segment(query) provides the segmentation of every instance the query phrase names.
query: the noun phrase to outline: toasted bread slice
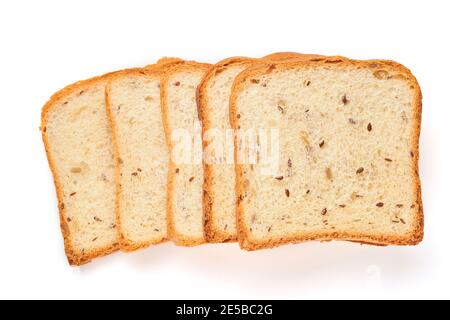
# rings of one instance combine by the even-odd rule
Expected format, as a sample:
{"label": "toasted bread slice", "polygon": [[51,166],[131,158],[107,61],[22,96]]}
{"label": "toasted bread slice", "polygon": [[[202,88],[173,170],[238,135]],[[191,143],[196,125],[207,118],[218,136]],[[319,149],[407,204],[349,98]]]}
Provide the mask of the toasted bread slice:
{"label": "toasted bread slice", "polygon": [[[408,69],[394,62],[378,60],[370,61],[357,61],[339,57],[321,57],[308,60],[253,66],[241,73],[235,80],[230,102],[231,122],[234,129],[240,129],[242,133],[252,129],[277,130],[272,151],[279,149],[271,158],[263,154],[261,145],[257,145],[257,164],[239,161],[236,166],[238,203],[237,214],[239,240],[242,248],[249,250],[271,247],[285,243],[312,240],[345,240],[382,245],[415,245],[423,239],[423,215],[418,168],[418,146],[421,116],[421,93],[418,83]],[[249,146],[236,137],[235,144],[235,158],[248,154]],[[274,169],[267,171],[267,158]]]}
{"label": "toasted bread slice", "polygon": [[[203,178],[201,134],[196,96],[197,87],[210,65],[193,62],[185,62],[171,67],[166,73],[161,83],[161,102],[163,113],[164,126],[171,156],[168,180],[168,228],[169,236],[177,245],[192,246],[204,243],[202,193],[203,195]],[[187,152],[187,158],[181,160],[177,153],[180,148]]]}

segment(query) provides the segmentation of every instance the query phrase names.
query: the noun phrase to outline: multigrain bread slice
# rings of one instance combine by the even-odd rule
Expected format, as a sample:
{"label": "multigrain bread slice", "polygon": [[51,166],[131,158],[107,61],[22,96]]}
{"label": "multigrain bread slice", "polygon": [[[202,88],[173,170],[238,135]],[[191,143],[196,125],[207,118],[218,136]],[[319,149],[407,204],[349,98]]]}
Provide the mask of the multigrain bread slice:
{"label": "multigrain bread slice", "polygon": [[229,99],[234,78],[241,72],[254,63],[256,59],[241,57],[233,57],[222,61],[216,64],[206,73],[198,87],[198,97],[199,111],[202,122],[202,128],[204,156],[204,193],[203,197],[204,217],[204,227],[205,237],[208,242],[225,242],[237,240],[236,223],[236,202],[234,156],[234,139],[229,118]]}
{"label": "multigrain bread slice", "polygon": [[[408,69],[394,62],[378,60],[370,61],[357,61],[339,57],[322,57],[309,60],[263,65],[248,68],[237,77],[234,83],[230,104],[231,122],[234,128],[246,132],[250,129],[278,130],[279,160],[269,164],[278,164],[277,169],[269,173],[265,169],[263,149],[257,143],[257,164],[241,163],[236,164],[238,203],[237,213],[239,240],[242,248],[249,250],[276,246],[285,243],[312,240],[345,240],[382,245],[416,245],[423,239],[423,215],[418,167],[419,150],[418,145],[421,117],[421,93],[418,83]],[[235,144],[235,157],[246,153],[248,146],[236,137]],[[273,150],[277,149],[271,140]]]}
{"label": "multigrain bread slice", "polygon": [[108,254],[118,249],[118,238],[114,211],[115,195],[113,148],[111,139],[110,128],[105,110],[105,86],[111,74],[75,83],[53,95],[43,108],[42,115],[41,131],[50,167],[53,174],[59,205],[60,223],[63,236],[66,254],[71,265],[82,265],[94,258]]}
{"label": "multigrain bread slice", "polygon": [[241,57],[229,58],[217,63],[207,72],[198,88],[198,95],[199,111],[202,119],[203,145],[205,155],[204,168],[204,195],[203,199],[204,211],[204,228],[206,240],[210,242],[225,242],[237,240],[236,217],[235,169],[234,164],[234,142],[229,113],[229,100],[234,79],[241,72],[247,68],[258,63],[277,62],[292,60],[305,60],[321,56],[289,52],[280,52],[271,54],[260,59]]}
{"label": "multigrain bread slice", "polygon": [[115,154],[117,191],[116,210],[120,246],[123,251],[132,251],[162,242],[167,239],[167,196],[168,152],[162,120],[160,101],[160,80],[165,68],[172,64],[162,66],[157,64],[143,69],[134,69],[122,71],[111,77],[106,89],[106,108],[112,127]]}
{"label": "multigrain bread slice", "polygon": [[[171,67],[166,73],[161,82],[161,101],[166,138],[171,156],[168,179],[168,230],[169,236],[177,245],[192,246],[204,243],[202,193],[203,195],[203,179],[201,129],[198,113],[196,94],[197,87],[210,65],[193,62],[185,62]],[[183,154],[187,157],[183,160],[178,153]]]}

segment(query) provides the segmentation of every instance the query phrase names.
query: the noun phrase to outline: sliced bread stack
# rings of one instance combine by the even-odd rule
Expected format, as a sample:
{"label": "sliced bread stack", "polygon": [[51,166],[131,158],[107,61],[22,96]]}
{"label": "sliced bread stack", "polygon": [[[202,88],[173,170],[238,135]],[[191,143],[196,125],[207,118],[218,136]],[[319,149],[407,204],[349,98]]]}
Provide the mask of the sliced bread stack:
{"label": "sliced bread stack", "polygon": [[[251,250],[276,246],[284,243],[311,240],[344,240],[381,245],[411,245],[419,243],[423,236],[423,217],[418,170],[418,141],[420,130],[421,102],[420,88],[408,69],[391,61],[358,61],[342,58],[284,52],[272,54],[260,59],[236,57],[211,65],[167,57],[145,68],[120,71],[74,84],[55,94],[43,108],[41,130],[58,197],[61,227],[64,236],[66,253],[71,264],[79,265],[116,250],[132,251],[167,240],[183,246],[192,246],[208,242],[238,241],[243,249]],[[245,142],[247,132],[276,132],[269,142],[274,144],[264,151],[262,136],[257,134],[254,147]],[[265,151],[273,152],[268,172]],[[243,161],[250,152],[255,152],[255,162]]]}

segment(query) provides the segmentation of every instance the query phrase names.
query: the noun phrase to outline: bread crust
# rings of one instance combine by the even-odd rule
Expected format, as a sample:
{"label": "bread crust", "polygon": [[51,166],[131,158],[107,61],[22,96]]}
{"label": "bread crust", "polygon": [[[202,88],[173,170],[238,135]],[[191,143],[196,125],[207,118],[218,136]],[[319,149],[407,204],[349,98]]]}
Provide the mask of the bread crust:
{"label": "bread crust", "polygon": [[145,248],[155,244],[161,243],[167,240],[167,236],[149,241],[141,242],[133,242],[126,237],[123,227],[122,221],[121,202],[122,186],[121,182],[122,176],[120,160],[120,154],[121,154],[118,141],[118,132],[117,125],[112,114],[110,96],[110,91],[112,82],[120,78],[126,77],[131,75],[149,78],[160,81],[165,70],[172,65],[182,60],[171,57],[171,61],[166,61],[162,64],[158,63],[153,65],[150,65],[145,68],[138,68],[122,70],[109,77],[105,92],[106,105],[106,111],[111,129],[114,153],[116,192],[116,199],[115,203],[116,221],[120,249],[125,252],[130,252]]}
{"label": "bread crust", "polygon": [[66,220],[62,189],[60,181],[52,155],[50,151],[47,135],[46,136],[47,117],[48,113],[60,100],[76,91],[82,90],[98,83],[102,83],[106,84],[109,78],[118,72],[107,73],[107,74],[89,79],[76,82],[66,87],[54,94],[44,106],[41,113],[41,126],[40,128],[49,166],[53,177],[57,196],[61,231],[63,236],[65,252],[70,265],[77,266],[85,264],[98,257],[104,256],[113,252],[117,251],[119,247],[118,243],[110,245],[105,247],[80,254],[77,253],[73,246],[68,225]]}
{"label": "bread crust", "polygon": [[[183,62],[172,65],[165,73],[161,81],[161,104],[163,119],[163,124],[166,136],[166,140],[168,145],[169,151],[173,148],[171,140],[171,129],[169,126],[168,103],[167,99],[169,82],[172,76],[181,72],[199,72],[197,71],[206,72],[212,65],[190,61],[183,61]],[[173,197],[174,181],[174,177],[176,166],[170,157],[169,165],[168,184],[167,220],[168,230],[168,236],[176,245],[183,246],[195,246],[206,243],[205,236],[199,237],[188,237],[177,232],[174,222],[174,210],[172,201]]]}
{"label": "bread crust", "polygon": [[[237,107],[237,99],[240,92],[246,87],[248,78],[270,73],[274,70],[280,70],[299,69],[309,67],[317,67],[332,66],[336,68],[342,68],[353,66],[364,68],[389,70],[401,75],[403,79],[407,81],[414,93],[413,105],[414,111],[414,128],[412,139],[412,154],[414,185],[413,187],[416,191],[416,210],[413,229],[409,233],[402,236],[391,236],[350,232],[321,232],[299,233],[285,237],[273,238],[262,241],[255,240],[247,231],[244,219],[244,205],[238,199],[237,210],[238,238],[242,249],[251,250],[274,247],[287,243],[296,243],[313,240],[323,241],[342,240],[375,245],[416,245],[423,240],[424,232],[424,219],[420,180],[418,168],[419,156],[419,142],[421,121],[422,99],[421,90],[417,81],[409,69],[398,63],[386,60],[371,60],[363,61],[353,60],[338,56],[332,57],[314,57],[305,61],[300,60],[280,63],[273,63],[259,64],[245,70],[235,79],[230,100],[230,121],[234,129],[238,128]],[[244,192],[242,165],[236,165],[236,191],[239,196]],[[237,141],[235,137],[235,160],[237,156]]]}
{"label": "bread crust", "polygon": [[313,54],[305,54],[294,52],[277,52],[264,56],[262,59],[266,61],[281,62],[291,61],[295,61],[296,59],[305,60],[317,58],[321,58],[324,56]]}

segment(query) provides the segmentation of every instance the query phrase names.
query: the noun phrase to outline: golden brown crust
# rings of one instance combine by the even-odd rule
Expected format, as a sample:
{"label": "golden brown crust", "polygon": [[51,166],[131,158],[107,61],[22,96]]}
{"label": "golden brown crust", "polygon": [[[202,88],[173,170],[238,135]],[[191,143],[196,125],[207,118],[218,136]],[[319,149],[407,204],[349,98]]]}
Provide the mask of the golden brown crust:
{"label": "golden brown crust", "polygon": [[[335,57],[316,57],[303,61],[299,60],[290,62],[259,64],[247,69],[236,78],[230,99],[230,120],[234,129],[238,127],[236,104],[238,95],[246,86],[250,77],[255,77],[279,70],[298,69],[308,67],[343,67],[354,66],[358,68],[368,68],[376,70],[390,70],[402,79],[408,82],[411,88],[415,93],[414,100],[415,120],[413,136],[413,149],[411,154],[413,163],[413,173],[417,195],[416,214],[414,228],[410,233],[402,236],[371,235],[355,232],[321,232],[297,234],[285,237],[275,238],[264,241],[256,241],[247,231],[244,220],[244,208],[242,202],[238,200],[237,210],[238,238],[242,249],[253,250],[278,246],[287,243],[295,243],[313,240],[323,241],[344,240],[368,244],[383,245],[415,245],[421,242],[423,238],[424,221],[419,172],[418,171],[420,126],[421,120],[422,95],[418,82],[409,69],[393,61],[379,60],[358,61],[337,56]],[[244,193],[242,165],[236,165],[236,174],[237,178],[236,189],[238,196]],[[235,160],[237,155],[235,138]]]}
{"label": "golden brown crust", "polygon": [[[163,124],[166,135],[166,139],[169,149],[172,150],[172,146],[170,137],[171,133],[171,129],[169,125],[168,105],[167,98],[168,90],[167,90],[171,77],[177,73],[184,72],[199,72],[197,71],[206,72],[212,65],[190,61],[184,61],[171,66],[163,76],[161,82],[161,106],[163,118]],[[199,238],[197,237],[187,237],[177,232],[174,223],[174,216],[172,198],[173,200],[174,175],[176,167],[171,158],[169,162],[167,209],[167,213],[168,235],[171,240],[173,240],[176,245],[183,246],[196,246],[205,243],[204,237]]]}
{"label": "golden brown crust", "polygon": [[156,65],[150,65],[154,67],[159,66],[169,67],[168,66],[179,63],[183,63],[186,61],[182,59],[177,57],[163,57],[158,60]]}
{"label": "golden brown crust", "polygon": [[184,62],[184,60],[179,58],[173,57],[162,57],[155,63],[157,64],[151,64],[144,67],[146,69],[148,69],[154,72],[164,72],[173,65]]}
{"label": "golden brown crust", "polygon": [[324,56],[313,54],[305,54],[294,52],[276,52],[278,53],[273,53],[263,57],[262,59],[266,61],[281,62],[289,61],[293,61],[297,59],[304,60],[312,59],[317,58],[321,58]]}
{"label": "golden brown crust", "polygon": [[[217,227],[215,218],[214,217],[213,202],[215,198],[212,187],[213,173],[212,171],[213,165],[203,162],[204,174],[204,192],[203,199],[204,221],[204,232],[206,241],[212,243],[232,242],[237,240],[237,234],[234,232],[224,232]],[[207,88],[211,79],[216,75],[226,68],[238,65],[248,66],[259,60],[256,59],[243,57],[233,57],[221,61],[211,67],[204,76],[197,90],[197,101],[199,109],[199,114],[202,124],[202,137],[211,127],[210,117],[206,111],[207,107]],[[207,143],[203,139],[203,149],[207,148]]]}
{"label": "golden brown crust", "polygon": [[65,212],[65,208],[63,202],[63,198],[62,189],[54,162],[50,150],[48,140],[46,133],[47,117],[48,113],[60,100],[76,91],[83,90],[83,89],[95,84],[102,83],[106,84],[109,77],[113,76],[116,72],[97,77],[77,82],[66,87],[54,94],[44,106],[41,115],[41,129],[42,137],[50,169],[52,173],[59,205],[58,205],[60,220],[60,224],[63,237],[65,250],[68,260],[71,265],[83,265],[98,257],[106,255],[118,250],[118,245],[114,244],[105,247],[81,254],[77,253],[72,244],[69,228],[66,221]]}

